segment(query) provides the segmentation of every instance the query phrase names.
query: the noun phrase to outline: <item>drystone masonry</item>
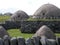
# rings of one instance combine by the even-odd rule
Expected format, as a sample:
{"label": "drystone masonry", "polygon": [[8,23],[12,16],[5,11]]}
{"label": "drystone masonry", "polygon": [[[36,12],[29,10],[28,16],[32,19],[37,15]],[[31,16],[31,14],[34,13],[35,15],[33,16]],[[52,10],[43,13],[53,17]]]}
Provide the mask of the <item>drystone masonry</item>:
{"label": "drystone masonry", "polygon": [[11,21],[5,21],[5,23],[1,23],[0,25],[4,27],[6,30],[10,29],[14,29],[22,27],[21,26],[21,22],[17,22]]}
{"label": "drystone masonry", "polygon": [[55,32],[59,33],[60,31],[59,32],[60,28],[60,21],[21,21],[21,32],[23,32],[27,33],[25,32],[30,33],[35,33],[41,26],[45,25],[49,27],[53,32]]}
{"label": "drystone masonry", "polygon": [[25,39],[21,37],[16,37],[18,38],[15,37],[9,38],[5,36],[4,37],[2,40],[0,37],[0,45],[60,45],[60,40],[59,42],[60,38],[57,38],[57,40],[52,39],[48,39],[44,37],[38,38],[40,37],[37,37]]}
{"label": "drystone masonry", "polygon": [[60,21],[21,21],[17,22],[11,21],[5,21],[5,23],[1,23],[0,26],[3,26],[6,30],[10,29],[14,29],[18,28],[19,29],[20,27],[21,32],[26,33],[35,33],[41,26],[45,25],[49,27],[53,32],[59,33],[60,31]]}

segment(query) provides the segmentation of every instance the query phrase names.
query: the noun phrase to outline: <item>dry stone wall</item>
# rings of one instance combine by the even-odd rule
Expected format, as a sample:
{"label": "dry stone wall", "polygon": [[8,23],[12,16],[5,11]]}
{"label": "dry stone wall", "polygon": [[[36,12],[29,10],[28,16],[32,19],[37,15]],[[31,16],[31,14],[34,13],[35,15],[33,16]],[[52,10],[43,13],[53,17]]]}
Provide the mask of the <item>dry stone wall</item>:
{"label": "dry stone wall", "polygon": [[55,32],[59,33],[60,31],[59,32],[60,28],[60,21],[22,21],[21,24],[21,32],[25,32],[30,33],[36,32],[41,26],[45,25],[49,27],[53,32]]}
{"label": "dry stone wall", "polygon": [[0,26],[3,26],[7,31],[7,29],[11,29],[20,28],[21,32],[28,33],[35,33],[41,26],[45,25],[49,27],[53,32],[55,32],[59,33],[60,31],[60,21],[21,21],[17,22],[9,21],[4,22],[6,23],[1,23]]}
{"label": "dry stone wall", "polygon": [[16,37],[18,38],[14,37],[10,38],[5,36],[4,37],[2,40],[0,37],[0,45],[60,45],[60,38],[57,38],[57,40],[51,39],[49,39],[42,37],[43,38],[37,37],[25,39],[22,37]]}
{"label": "dry stone wall", "polygon": [[10,29],[14,29],[22,27],[21,26],[21,22],[17,22],[11,21],[5,21],[5,23],[4,24],[0,24],[2,26],[7,30]]}

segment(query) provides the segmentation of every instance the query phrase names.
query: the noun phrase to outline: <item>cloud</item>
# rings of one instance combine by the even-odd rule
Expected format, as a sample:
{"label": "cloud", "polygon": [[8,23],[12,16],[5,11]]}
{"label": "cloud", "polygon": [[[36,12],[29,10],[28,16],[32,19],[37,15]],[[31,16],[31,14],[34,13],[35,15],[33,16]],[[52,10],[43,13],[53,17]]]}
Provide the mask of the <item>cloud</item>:
{"label": "cloud", "polygon": [[[60,8],[60,1],[58,0],[0,0],[0,7],[0,12],[6,12],[6,10],[11,12],[13,12],[17,10],[22,10],[26,12],[30,15],[33,15],[36,10],[42,5],[48,3],[54,4],[55,5]],[[3,11],[1,11],[2,10],[3,8]],[[11,10],[12,10],[13,11],[11,11]]]}

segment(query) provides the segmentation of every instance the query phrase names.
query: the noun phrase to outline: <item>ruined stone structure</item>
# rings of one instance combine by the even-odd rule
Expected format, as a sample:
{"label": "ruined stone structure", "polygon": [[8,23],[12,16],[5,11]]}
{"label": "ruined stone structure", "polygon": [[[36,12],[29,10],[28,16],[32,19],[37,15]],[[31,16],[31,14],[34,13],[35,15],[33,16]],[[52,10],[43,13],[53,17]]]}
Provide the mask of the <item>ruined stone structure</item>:
{"label": "ruined stone structure", "polygon": [[29,17],[24,11],[18,10],[20,11],[16,11],[11,17],[11,21],[19,21],[28,19]]}
{"label": "ruined stone structure", "polygon": [[37,18],[44,19],[59,19],[60,17],[60,9],[57,7],[51,4],[46,4],[42,5],[33,15],[33,18]]}
{"label": "ruined stone structure", "polygon": [[44,36],[48,39],[56,39],[56,37],[52,30],[48,27],[46,25],[42,25],[44,26],[40,27],[37,31],[33,36],[34,37],[40,37]]}

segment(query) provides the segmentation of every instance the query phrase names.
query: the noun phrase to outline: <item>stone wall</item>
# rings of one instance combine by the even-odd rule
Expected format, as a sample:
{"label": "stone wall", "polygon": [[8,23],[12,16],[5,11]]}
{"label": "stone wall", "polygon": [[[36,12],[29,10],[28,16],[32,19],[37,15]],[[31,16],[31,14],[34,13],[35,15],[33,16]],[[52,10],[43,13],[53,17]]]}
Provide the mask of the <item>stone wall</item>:
{"label": "stone wall", "polygon": [[16,37],[18,38],[14,37],[10,38],[8,36],[4,36],[4,38],[2,40],[0,37],[0,45],[60,45],[60,38],[55,39],[57,40],[52,39],[48,39],[43,37],[42,38],[38,37],[36,37],[25,39],[22,37]]}
{"label": "stone wall", "polygon": [[46,25],[50,28],[51,28],[53,32],[57,32],[60,33],[60,21],[22,21],[18,22],[8,21],[4,22],[6,23],[1,23],[0,26],[3,26],[6,30],[9,29],[13,29],[20,28],[21,30],[21,32],[31,33],[35,33],[42,25]]}
{"label": "stone wall", "polygon": [[2,26],[7,30],[7,29],[11,29],[20,28],[21,26],[21,22],[17,22],[9,21],[5,21],[5,23],[4,24],[0,24]]}
{"label": "stone wall", "polygon": [[50,28],[51,28],[53,32],[60,32],[60,21],[22,21],[21,24],[21,32],[25,32],[30,33],[36,32],[42,25],[46,25]]}

